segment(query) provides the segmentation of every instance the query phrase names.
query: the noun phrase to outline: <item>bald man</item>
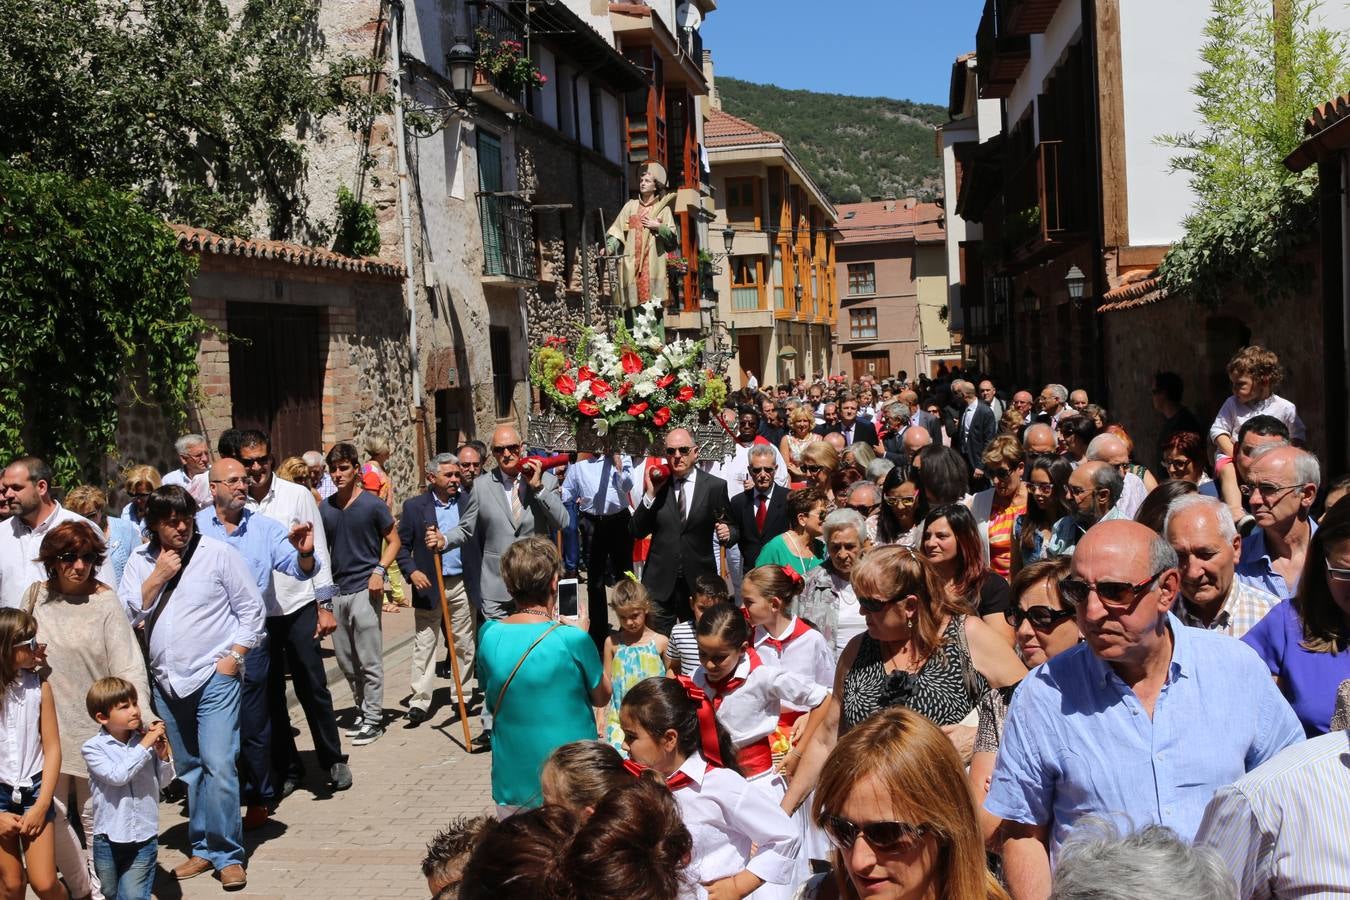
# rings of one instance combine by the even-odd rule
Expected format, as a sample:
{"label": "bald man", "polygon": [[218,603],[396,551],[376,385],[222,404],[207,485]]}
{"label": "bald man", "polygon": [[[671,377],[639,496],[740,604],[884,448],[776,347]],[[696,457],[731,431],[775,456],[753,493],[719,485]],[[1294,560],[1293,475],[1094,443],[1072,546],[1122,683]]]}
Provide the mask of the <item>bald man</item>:
{"label": "bald man", "polygon": [[1111,433],[1103,433],[1092,439],[1088,446],[1085,459],[1092,461],[1101,461],[1113,467],[1120,473],[1123,480],[1122,494],[1118,503],[1123,517],[1132,519],[1151,487],[1156,487],[1156,482],[1149,473],[1146,481],[1129,471],[1131,461],[1128,446],[1120,437]]}
{"label": "bald man", "polygon": [[1044,423],[1034,423],[1026,428],[1023,437],[1023,446],[1028,456],[1057,453],[1058,443],[1056,434],[1052,426]]}
{"label": "bald man", "polygon": [[1166,540],[1140,523],[1120,520],[1095,524],[1077,545],[1069,576],[1060,583],[1066,608],[1074,611],[1084,641],[1036,668],[1022,681],[1011,702],[985,808],[1004,820],[1002,849],[1006,876],[1012,897],[1050,897],[1051,861],[1076,824],[1089,816],[1101,817],[1127,830],[1160,823],[1191,842],[1213,794],[1284,749],[1303,740],[1303,729],[1258,656],[1241,642],[1219,633],[1184,626],[1172,612],[1179,588],[1178,557]]}

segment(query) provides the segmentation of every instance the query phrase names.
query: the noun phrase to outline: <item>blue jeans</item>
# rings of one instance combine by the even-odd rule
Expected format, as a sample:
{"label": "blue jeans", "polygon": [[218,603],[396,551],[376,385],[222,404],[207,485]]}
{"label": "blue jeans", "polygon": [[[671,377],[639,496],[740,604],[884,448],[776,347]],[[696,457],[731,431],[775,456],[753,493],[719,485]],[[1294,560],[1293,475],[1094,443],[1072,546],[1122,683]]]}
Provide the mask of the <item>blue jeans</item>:
{"label": "blue jeans", "polygon": [[157,839],[153,838],[137,843],[119,843],[110,841],[105,835],[95,834],[92,840],[92,856],[94,866],[105,900],[151,900],[157,857]]}
{"label": "blue jeans", "polygon": [[180,698],[168,693],[156,682],[152,688],[157,712],[163,717],[174,756],[177,774],[187,787],[189,808],[188,836],[193,855],[209,860],[217,871],[232,864],[245,864],[240,809],[240,790],[236,759],[240,742],[239,722],[241,686],[238,678],[214,672],[208,682],[191,695]]}
{"label": "blue jeans", "polygon": [[578,570],[580,550],[580,539],[578,525],[578,509],[576,499],[564,504],[568,514],[568,524],[563,528],[562,543],[563,566],[566,571],[573,571]]}

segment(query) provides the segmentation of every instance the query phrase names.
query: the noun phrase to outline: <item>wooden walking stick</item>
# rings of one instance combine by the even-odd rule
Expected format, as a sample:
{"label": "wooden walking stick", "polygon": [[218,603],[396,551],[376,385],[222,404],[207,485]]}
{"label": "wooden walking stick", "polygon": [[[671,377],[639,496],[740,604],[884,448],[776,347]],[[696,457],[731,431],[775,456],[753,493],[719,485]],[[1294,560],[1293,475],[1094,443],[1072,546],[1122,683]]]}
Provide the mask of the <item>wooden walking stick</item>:
{"label": "wooden walking stick", "polygon": [[463,692],[462,682],[448,603],[444,584],[442,554],[439,550],[435,555],[436,563],[436,577],[444,628],[447,639],[453,679],[458,702],[458,708],[464,733],[466,752],[472,753],[472,741],[468,719],[468,714]]}

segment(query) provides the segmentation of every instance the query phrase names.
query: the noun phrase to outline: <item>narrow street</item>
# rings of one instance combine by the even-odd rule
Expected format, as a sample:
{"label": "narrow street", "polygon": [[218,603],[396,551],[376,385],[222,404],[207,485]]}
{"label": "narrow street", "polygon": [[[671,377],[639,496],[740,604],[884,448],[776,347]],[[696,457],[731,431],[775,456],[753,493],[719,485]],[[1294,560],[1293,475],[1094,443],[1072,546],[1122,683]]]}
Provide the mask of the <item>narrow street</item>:
{"label": "narrow street", "polygon": [[[427,892],[419,867],[427,840],[454,816],[490,811],[490,754],[466,755],[449,680],[438,690],[432,719],[416,728],[407,728],[401,703],[408,695],[413,613],[384,614],[387,733],[373,744],[354,748],[343,738],[355,779],[351,790],[331,796],[325,787],[302,787],[285,800],[265,828],[244,834],[249,856],[247,889],[232,896],[281,900],[330,900],[334,898],[426,898]],[[216,898],[225,895],[216,879],[206,874],[178,884],[169,872],[184,859],[187,825],[183,803],[161,806],[160,873],[154,894],[156,898]],[[351,694],[330,655],[327,664],[340,726],[351,718]],[[301,730],[297,743],[312,763],[312,745],[301,709],[293,705],[292,722]],[[475,735],[479,726],[475,715],[470,721]]]}

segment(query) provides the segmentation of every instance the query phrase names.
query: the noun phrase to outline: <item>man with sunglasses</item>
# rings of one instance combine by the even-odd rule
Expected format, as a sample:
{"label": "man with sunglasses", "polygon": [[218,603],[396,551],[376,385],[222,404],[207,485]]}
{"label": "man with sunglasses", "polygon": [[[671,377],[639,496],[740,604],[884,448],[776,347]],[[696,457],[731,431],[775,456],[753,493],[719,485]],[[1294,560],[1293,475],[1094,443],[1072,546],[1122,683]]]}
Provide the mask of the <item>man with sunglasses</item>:
{"label": "man with sunglasses", "polygon": [[730,518],[737,526],[739,540],[736,546],[739,550],[742,570],[746,571],[755,568],[761,549],[768,541],[787,530],[789,524],[786,509],[786,501],[789,491],[785,484],[777,482],[778,455],[770,445],[753,445],[747,453],[747,465],[752,486],[730,498]]}
{"label": "man with sunglasses", "polygon": [[1099,522],[1128,518],[1119,508],[1118,502],[1123,490],[1124,479],[1118,469],[1100,461],[1088,461],[1079,465],[1070,476],[1065,489],[1073,509],[1053,525],[1050,538],[1047,544],[1047,554],[1051,556],[1070,556],[1082,536],[1093,526]]}
{"label": "man with sunglasses", "polygon": [[655,603],[649,620],[653,629],[668,635],[676,622],[691,619],[689,603],[697,579],[703,575],[718,577],[722,575],[713,551],[715,539],[722,547],[738,543],[739,530],[730,510],[726,483],[720,478],[697,468],[698,451],[690,431],[679,427],[666,434],[663,453],[672,473],[668,479],[654,478],[652,466],[644,466],[644,493],[633,514],[629,529],[635,538],[651,537],[651,546],[641,579]]}
{"label": "man with sunglasses", "polygon": [[[777,485],[787,486],[789,482],[788,468],[777,448],[778,444],[761,434],[760,415],[752,406],[742,406],[736,412],[734,427],[734,442],[731,452],[719,462],[701,467],[722,479],[726,484],[729,499],[734,499],[748,489],[752,482],[750,454],[752,449],[763,448],[771,454],[775,468],[773,479]],[[727,568],[733,590],[738,595],[743,572],[754,566],[746,565],[743,558],[743,548],[738,544],[726,547]],[[723,416],[728,416],[732,410],[723,410]]]}
{"label": "man with sunglasses", "polygon": [[[53,474],[49,466],[40,458],[29,456],[12,460],[0,475],[0,506],[7,508],[10,518],[0,523],[0,607],[19,608],[24,593],[33,582],[48,580],[45,568],[38,560],[41,543],[53,527],[67,521],[79,521],[90,525],[99,536],[104,531],[89,520],[63,507],[51,494]],[[106,560],[97,573],[98,580],[111,586],[116,586],[111,561]]]}
{"label": "man with sunglasses", "polygon": [[1177,611],[1179,618],[1188,626],[1217,630],[1239,639],[1250,630],[1280,601],[1267,591],[1242,582],[1235,577],[1235,568],[1242,546],[1231,512],[1218,498],[1189,493],[1170,502],[1162,533],[1178,554],[1181,598]]}
{"label": "man with sunglasses", "polygon": [[1318,526],[1310,513],[1321,482],[1320,464],[1313,454],[1292,446],[1271,445],[1258,448],[1253,452],[1241,490],[1258,527],[1243,540],[1242,554],[1236,569],[1237,579],[1282,598],[1295,595],[1309,543]]}
{"label": "man with sunglasses", "polygon": [[1014,898],[1048,898],[1057,852],[1077,822],[1096,815],[1129,829],[1160,823],[1190,842],[1213,793],[1303,738],[1303,728],[1254,651],[1224,635],[1184,626],[1171,611],[1178,593],[1177,557],[1169,543],[1141,523],[1114,520],[1093,526],[1078,544],[1068,577],[1060,582],[1061,596],[1074,611],[1085,642],[1032,669],[1012,698],[985,808],[1001,819],[1005,873]]}

